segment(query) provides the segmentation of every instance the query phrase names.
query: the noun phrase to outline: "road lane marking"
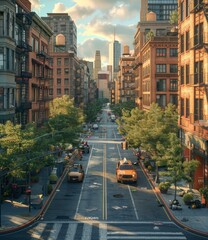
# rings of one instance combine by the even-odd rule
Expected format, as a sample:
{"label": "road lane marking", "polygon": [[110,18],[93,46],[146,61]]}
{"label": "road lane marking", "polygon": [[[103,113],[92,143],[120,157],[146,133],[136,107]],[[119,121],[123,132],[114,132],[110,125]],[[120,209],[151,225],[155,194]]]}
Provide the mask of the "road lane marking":
{"label": "road lane marking", "polygon": [[106,160],[107,162],[106,155],[106,145],[104,145],[103,158],[103,220],[107,220],[107,182],[106,167]]}
{"label": "road lane marking", "polygon": [[82,184],[81,190],[78,201],[76,210],[74,218],[75,219],[79,218],[78,213],[79,208],[83,192],[84,187],[86,179],[87,178],[85,178],[88,172],[89,165],[93,150],[94,149],[94,145],[92,145],[92,151],[91,149],[89,159],[86,170],[85,171],[85,175],[84,180]]}
{"label": "road lane marking", "polygon": [[128,188],[131,199],[133,206],[135,214],[137,220],[139,220],[138,213],[137,215],[137,210],[135,204],[132,194],[131,190],[128,184]]}

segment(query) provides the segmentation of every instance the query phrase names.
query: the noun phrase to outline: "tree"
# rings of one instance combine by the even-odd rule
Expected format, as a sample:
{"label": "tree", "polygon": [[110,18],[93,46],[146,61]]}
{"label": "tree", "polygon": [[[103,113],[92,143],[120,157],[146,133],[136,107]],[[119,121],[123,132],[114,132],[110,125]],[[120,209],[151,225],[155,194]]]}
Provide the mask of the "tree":
{"label": "tree", "polygon": [[176,26],[178,25],[178,12],[179,11],[175,10],[171,12],[170,17],[170,23],[171,25]]}
{"label": "tree", "polygon": [[189,187],[192,188],[193,188],[194,174],[196,170],[200,164],[201,163],[197,160],[193,159],[190,161],[185,161],[183,164],[185,176],[185,181],[186,179],[189,184]]}
{"label": "tree", "polygon": [[84,116],[82,110],[78,108],[74,107],[73,101],[67,96],[65,95],[60,98],[55,99],[50,103],[50,107],[49,111],[50,111],[49,119],[46,125],[45,124],[45,129],[46,133],[51,133],[52,138],[46,143],[49,144],[54,144],[58,142],[62,144],[67,143],[76,143],[78,136],[78,135],[81,131],[81,126],[84,120]]}
{"label": "tree", "polygon": [[168,174],[166,175],[170,176],[171,180],[171,181],[174,185],[175,192],[174,193],[174,200],[172,201],[176,200],[176,196],[177,182],[184,178],[183,161],[183,157],[182,152],[183,154],[183,149],[181,145],[180,140],[175,133],[170,133],[169,136],[169,145],[165,152],[164,158],[168,159],[167,160]]}
{"label": "tree", "polygon": [[119,123],[119,130],[121,127],[122,131],[125,135],[126,140],[131,143],[131,146],[137,147],[141,146],[144,149],[150,154],[152,159],[155,160],[156,166],[156,181],[159,181],[158,166],[162,163],[163,159],[165,161],[163,157],[165,153],[169,141],[168,137],[168,133],[173,132],[177,133],[178,128],[177,125],[178,114],[174,105],[170,104],[163,110],[158,104],[154,103],[150,105],[150,109],[147,113],[139,110],[135,110],[131,111],[131,114],[125,113],[125,111]]}

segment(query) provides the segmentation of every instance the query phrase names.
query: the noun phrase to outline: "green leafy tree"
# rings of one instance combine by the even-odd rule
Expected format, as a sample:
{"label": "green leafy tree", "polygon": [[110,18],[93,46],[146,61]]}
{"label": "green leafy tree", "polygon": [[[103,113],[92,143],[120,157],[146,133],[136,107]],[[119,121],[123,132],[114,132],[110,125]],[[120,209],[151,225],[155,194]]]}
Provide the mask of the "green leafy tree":
{"label": "green leafy tree", "polygon": [[185,161],[183,164],[185,176],[185,181],[186,179],[189,184],[189,187],[192,188],[193,188],[194,176],[194,174],[197,168],[199,167],[200,163],[198,160],[193,159],[190,161]]}
{"label": "green leafy tree", "polygon": [[116,104],[112,104],[111,106],[111,110],[113,111],[115,115],[121,117],[123,113],[124,110],[125,112],[125,110],[129,112],[134,108],[136,107],[136,105],[134,101],[129,101],[125,102]]}
{"label": "green leafy tree", "polygon": [[176,26],[178,25],[178,12],[179,11],[175,10],[171,12],[170,17],[170,24]]}

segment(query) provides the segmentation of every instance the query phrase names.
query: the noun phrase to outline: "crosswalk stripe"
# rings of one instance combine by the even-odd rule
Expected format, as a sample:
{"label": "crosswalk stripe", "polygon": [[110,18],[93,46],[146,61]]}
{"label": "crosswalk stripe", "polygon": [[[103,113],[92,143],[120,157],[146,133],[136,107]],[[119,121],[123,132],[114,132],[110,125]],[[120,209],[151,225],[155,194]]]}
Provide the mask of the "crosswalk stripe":
{"label": "crosswalk stripe", "polygon": [[69,225],[65,238],[65,240],[73,240],[75,235],[78,224],[69,224]]}
{"label": "crosswalk stripe", "polygon": [[107,224],[106,223],[102,223],[100,224],[99,225],[99,239],[102,240],[107,240]]}
{"label": "crosswalk stripe", "polygon": [[134,232],[124,231],[121,231],[117,232],[109,232],[106,234],[111,235],[118,235],[116,234],[121,235],[183,235],[183,233],[181,232]]}
{"label": "crosswalk stripe", "polygon": [[56,240],[60,231],[62,224],[60,223],[55,223],[53,226],[53,228],[50,233],[50,235],[48,239],[49,240]]}
{"label": "crosswalk stripe", "polygon": [[[95,226],[94,226],[92,222],[89,223],[85,222],[86,223],[71,222],[67,224],[64,222],[47,223],[43,222],[45,223],[40,223],[34,228],[28,231],[31,235],[31,240],[36,240],[41,238],[47,231],[49,224],[50,226],[50,231],[47,238],[49,240],[56,240],[60,238],[64,240],[76,240],[77,234],[80,230],[80,240],[91,240],[92,235],[94,227],[98,227],[99,226],[96,233],[99,240],[111,240],[116,239],[123,240],[121,239],[129,240],[133,239],[144,240],[187,240],[187,239],[182,232],[174,232],[166,231],[168,232],[162,231],[164,232],[158,231],[151,231],[146,232],[142,231],[141,232],[137,231],[113,231],[113,229],[108,229],[108,222],[102,222]],[[81,229],[78,228],[79,224],[83,224]],[[65,225],[63,228],[63,223]]]}
{"label": "crosswalk stripe", "polygon": [[39,224],[34,228],[30,230],[29,229],[29,234],[31,231],[31,240],[35,240],[40,239],[40,237],[44,230],[46,226],[46,223],[41,223]]}
{"label": "crosswalk stripe", "polygon": [[145,240],[187,240],[187,238],[186,237],[178,236],[174,237],[166,236],[113,236],[111,237],[106,238],[109,239],[120,239],[118,240],[125,239],[125,240],[129,239],[136,240],[134,239]]}
{"label": "crosswalk stripe", "polygon": [[82,240],[90,240],[91,238],[92,229],[92,225],[90,224],[84,224],[82,238]]}

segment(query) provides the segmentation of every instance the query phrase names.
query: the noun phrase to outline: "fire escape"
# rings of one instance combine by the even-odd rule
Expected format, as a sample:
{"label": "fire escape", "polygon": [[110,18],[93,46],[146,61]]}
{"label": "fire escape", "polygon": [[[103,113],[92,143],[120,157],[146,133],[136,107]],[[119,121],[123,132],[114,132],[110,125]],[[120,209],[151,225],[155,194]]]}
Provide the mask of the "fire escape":
{"label": "fire escape", "polygon": [[36,59],[33,59],[37,65],[36,78],[37,83],[36,81],[35,87],[37,92],[37,103],[38,108],[36,109],[35,109],[38,113],[37,125],[41,126],[48,117],[49,103],[50,99],[51,100],[49,97],[49,79],[52,79],[52,70],[51,61],[52,57],[47,54],[44,50],[43,50],[36,52]]}
{"label": "fire escape", "polygon": [[17,69],[15,78],[16,84],[16,121],[23,126],[25,126],[28,122],[29,109],[31,109],[31,103],[29,100],[29,81],[32,77],[32,73],[30,72],[29,71],[29,52],[33,51],[32,50],[32,47],[28,44],[29,42],[29,28],[32,23],[32,20],[29,14],[30,13],[17,13],[16,16],[16,21],[18,28],[18,39],[16,42],[16,55]]}
{"label": "fire escape", "polygon": [[129,64],[122,66],[123,70],[122,69],[121,84],[121,100],[122,98],[124,102],[131,101],[131,100],[134,101],[135,99],[135,75],[133,70],[132,65]]}

